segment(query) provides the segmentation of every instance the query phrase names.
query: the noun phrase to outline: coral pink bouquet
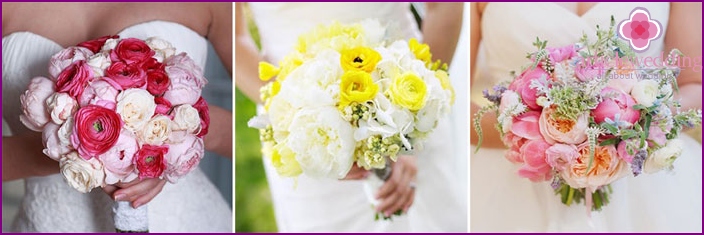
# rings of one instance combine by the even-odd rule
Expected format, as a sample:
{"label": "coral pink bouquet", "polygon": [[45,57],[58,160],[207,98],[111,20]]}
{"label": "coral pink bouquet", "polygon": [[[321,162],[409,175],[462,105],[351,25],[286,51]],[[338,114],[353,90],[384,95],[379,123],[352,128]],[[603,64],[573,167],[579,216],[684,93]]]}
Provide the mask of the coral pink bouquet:
{"label": "coral pink bouquet", "polygon": [[[44,154],[60,163],[61,172],[65,180],[70,186],[85,194],[95,188],[138,179],[156,178],[165,179],[173,183],[196,167],[204,155],[203,136],[208,133],[209,118],[207,102],[201,97],[202,88],[207,82],[200,67],[184,53],[176,54],[176,49],[167,41],[157,38],[142,39],[107,36],[66,48],[52,56],[49,65],[49,78],[39,77],[33,78],[27,90],[20,98],[23,111],[20,119],[27,128],[43,133]],[[116,230],[121,231],[148,231],[146,205],[134,210],[125,202],[117,202],[114,207]]]}
{"label": "coral pink bouquet", "polygon": [[612,27],[608,30],[597,30],[597,41],[591,44],[585,35],[579,43],[562,47],[547,47],[547,42],[538,39],[535,44],[539,49],[527,57],[533,62],[509,83],[495,86],[494,92],[484,91],[484,96],[493,103],[478,112],[473,125],[481,137],[481,128],[479,121],[484,113],[495,110],[497,117],[497,127],[508,149],[504,157],[520,166],[517,175],[535,182],[549,182],[563,203],[567,205],[584,201],[588,211],[599,210],[609,202],[610,184],[626,176],[672,169],[672,164],[682,152],[683,143],[677,138],[683,128],[701,125],[701,110],[680,111],[678,102],[673,96],[677,90],[676,78],[680,71],[677,60],[682,57],[678,50],[673,50],[661,67],[640,65],[632,63],[635,53],[615,35],[612,17]]}

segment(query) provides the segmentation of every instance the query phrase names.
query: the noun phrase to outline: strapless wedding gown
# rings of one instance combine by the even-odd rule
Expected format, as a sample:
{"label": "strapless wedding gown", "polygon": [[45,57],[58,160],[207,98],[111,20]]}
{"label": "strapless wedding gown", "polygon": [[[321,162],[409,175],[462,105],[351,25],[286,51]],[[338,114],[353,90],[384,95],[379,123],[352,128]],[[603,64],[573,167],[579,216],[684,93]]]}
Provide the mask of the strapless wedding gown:
{"label": "strapless wedding gown", "polygon": [[[98,188],[87,194],[80,193],[66,184],[59,173],[45,177],[34,177],[25,179],[25,195],[11,229],[13,231],[36,232],[115,232],[111,211],[113,200]],[[176,184],[166,184],[161,193],[148,204],[149,228],[151,232],[232,232],[232,211],[225,200],[200,169],[196,169]],[[3,129],[3,135],[27,131],[19,121],[20,109],[19,95],[26,90],[30,79],[37,76],[48,76],[48,63],[51,56],[64,48],[46,37],[28,32],[15,32],[2,39],[2,72],[3,118],[8,124],[10,130]],[[153,36],[157,36],[169,41],[181,52],[185,52],[203,68],[205,64],[207,53],[207,41],[197,33],[183,25],[162,21],[152,21],[128,27],[118,34],[123,38],[131,37],[143,39]]]}
{"label": "strapless wedding gown", "polygon": [[[466,191],[466,168],[458,166],[457,162],[466,158],[466,152],[456,151],[457,145],[466,146],[466,131],[459,129],[451,130],[452,122],[457,119],[457,115],[466,114],[466,109],[459,108],[453,111],[453,117],[444,120],[425,145],[425,150],[416,153],[418,167],[416,197],[413,205],[407,215],[394,218],[393,222],[385,221],[374,221],[374,211],[364,192],[363,181],[348,181],[315,179],[301,175],[297,180],[279,177],[268,160],[264,160],[268,181],[272,195],[278,229],[283,232],[307,232],[312,231],[337,232],[444,231],[462,232],[467,230]],[[375,18],[388,25],[390,34],[400,39],[421,38],[408,3],[249,3],[260,35],[263,55],[266,61],[277,63],[292,50],[298,36],[320,24],[328,24],[335,20],[342,23],[351,23],[370,18]],[[458,83],[454,86],[458,94],[466,94],[464,87]],[[465,77],[458,73],[451,76],[454,82]],[[462,96],[458,95],[456,99],[460,100]]]}
{"label": "strapless wedding gown", "polygon": [[[583,203],[566,207],[554,193],[548,182],[542,183],[532,183],[527,179],[518,177],[517,168],[504,158],[504,150],[485,148],[472,155],[470,160],[471,212],[470,232],[497,231],[609,231],[616,232],[639,231],[701,231],[702,181],[702,159],[701,144],[684,134],[681,139],[686,143],[683,154],[674,164],[675,173],[661,172],[650,175],[644,174],[637,177],[628,176],[612,184],[614,192],[608,205],[600,212],[594,212],[590,221]],[[611,15],[615,17],[617,23],[626,19],[635,7],[646,7],[650,12],[652,18],[660,21],[664,33],[668,25],[669,3],[599,3],[581,17],[553,3],[488,3],[482,17],[482,41],[474,84],[471,90],[472,102],[485,104],[480,92],[503,80],[510,80],[509,72],[520,68],[527,63],[525,53],[536,50],[532,44],[537,36],[542,40],[548,40],[548,46],[563,46],[577,42],[583,32],[595,39],[595,25],[608,28]],[[651,47],[639,56],[659,56],[664,47],[663,36],[651,43]]]}

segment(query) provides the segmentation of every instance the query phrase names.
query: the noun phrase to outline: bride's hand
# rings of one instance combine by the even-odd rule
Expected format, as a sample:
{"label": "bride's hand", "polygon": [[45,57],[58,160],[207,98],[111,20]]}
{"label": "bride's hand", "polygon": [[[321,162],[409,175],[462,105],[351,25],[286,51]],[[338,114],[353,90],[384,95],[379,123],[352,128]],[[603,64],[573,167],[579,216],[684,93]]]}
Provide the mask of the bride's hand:
{"label": "bride's hand", "polygon": [[398,160],[392,164],[392,172],[389,178],[379,190],[376,196],[376,198],[381,200],[381,202],[376,208],[376,212],[381,212],[388,217],[401,209],[405,214],[414,201],[415,189],[415,182],[417,171],[415,156],[399,156]]}
{"label": "bride's hand", "polygon": [[163,179],[153,179],[145,179],[141,180],[137,179],[128,183],[120,183],[113,185],[108,185],[102,189],[116,201],[129,201],[135,209],[149,202],[160,193],[167,181]]}
{"label": "bride's hand", "polygon": [[360,167],[355,163],[354,163],[352,167],[348,173],[345,178],[341,179],[344,180],[357,180],[366,178],[370,173],[371,172]]}

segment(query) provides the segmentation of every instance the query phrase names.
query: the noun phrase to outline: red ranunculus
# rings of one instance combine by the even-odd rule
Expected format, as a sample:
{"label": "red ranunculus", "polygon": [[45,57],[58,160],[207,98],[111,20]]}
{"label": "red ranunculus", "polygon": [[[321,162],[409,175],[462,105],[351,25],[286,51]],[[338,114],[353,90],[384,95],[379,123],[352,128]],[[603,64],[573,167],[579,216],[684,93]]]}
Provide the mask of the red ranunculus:
{"label": "red ranunculus", "polygon": [[162,96],[166,92],[170,85],[170,80],[167,74],[163,71],[158,70],[155,70],[147,72],[147,89],[152,95],[157,96]]}
{"label": "red ranunculus", "polygon": [[140,179],[149,178],[157,178],[161,177],[163,173],[167,166],[165,156],[169,152],[169,147],[165,145],[163,146],[143,145],[139,151],[135,155],[134,159],[134,163],[139,173],[138,174]]}
{"label": "red ranunculus", "polygon": [[110,57],[113,62],[118,61],[122,61],[128,64],[139,64],[147,60],[152,57],[155,53],[144,41],[134,38],[128,38],[120,41],[112,51]]}
{"label": "red ranunculus", "polygon": [[160,71],[165,72],[165,67],[167,66],[163,63],[159,62],[154,58],[150,58],[148,59],[142,63],[142,67],[145,71],[149,72],[157,70]]}
{"label": "red ranunculus", "polygon": [[78,110],[75,115],[75,121],[73,133],[71,135],[71,142],[73,146],[83,158],[87,160],[104,153],[114,146],[118,139],[123,124],[118,114],[114,111],[107,108],[96,105],[88,105]]}
{"label": "red ranunculus", "polygon": [[70,65],[66,68],[58,75],[56,85],[56,92],[64,92],[77,99],[79,97],[80,97],[88,83],[93,79],[93,72],[91,68],[85,63],[82,59],[81,61],[77,61]]}
{"label": "red ranunculus", "polygon": [[201,119],[201,130],[197,135],[198,137],[202,137],[208,133],[209,123],[210,123],[209,112],[208,104],[207,103],[203,97],[200,97],[199,99],[193,106],[198,112]]}
{"label": "red ranunculus", "polygon": [[131,88],[142,88],[146,85],[147,79],[147,75],[145,71],[139,66],[135,64],[127,64],[123,62],[114,62],[106,69],[105,73],[106,77],[110,78],[114,81],[121,86],[121,90],[125,90]]}
{"label": "red ranunculus", "polygon": [[83,42],[78,44],[77,46],[86,48],[95,53],[99,52],[104,45],[105,43],[108,39],[112,39],[119,38],[119,36],[115,35],[109,35],[111,36],[107,36],[101,37],[97,39],[92,40]]}
{"label": "red ranunculus", "polygon": [[172,118],[173,120],[173,115],[168,115],[171,111],[173,106],[172,105],[168,100],[162,97],[157,97],[154,99],[156,106],[155,115],[160,114],[168,116]]}

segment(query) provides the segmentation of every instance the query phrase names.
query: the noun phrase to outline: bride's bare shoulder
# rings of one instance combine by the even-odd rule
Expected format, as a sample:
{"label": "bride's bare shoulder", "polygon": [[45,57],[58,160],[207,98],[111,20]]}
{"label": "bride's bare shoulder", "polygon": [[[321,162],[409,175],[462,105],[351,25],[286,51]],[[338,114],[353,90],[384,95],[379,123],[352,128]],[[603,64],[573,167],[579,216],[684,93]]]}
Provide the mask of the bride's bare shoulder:
{"label": "bride's bare shoulder", "polygon": [[471,3],[476,10],[480,15],[484,12],[485,7],[487,6],[488,2],[473,2]]}

